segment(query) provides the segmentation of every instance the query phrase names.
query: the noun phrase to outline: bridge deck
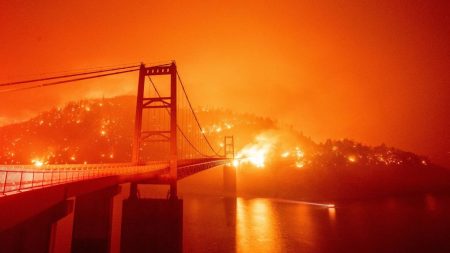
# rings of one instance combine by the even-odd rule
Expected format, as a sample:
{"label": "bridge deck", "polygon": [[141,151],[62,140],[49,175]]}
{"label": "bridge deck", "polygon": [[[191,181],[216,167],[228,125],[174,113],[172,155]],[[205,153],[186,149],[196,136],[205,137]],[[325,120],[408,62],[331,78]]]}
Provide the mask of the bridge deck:
{"label": "bridge deck", "polygon": [[[27,219],[27,218],[51,207],[67,199],[110,187],[116,187],[121,184],[130,182],[162,184],[169,183],[169,170],[167,162],[153,162],[153,163],[140,166],[128,164],[76,165],[55,165],[38,168],[31,166],[0,166],[0,176],[1,182],[0,187],[3,191],[0,197],[0,217],[11,217],[2,221],[0,224],[0,231],[4,230]],[[178,168],[178,180],[202,171],[206,169],[228,163],[227,159],[201,159],[190,161],[180,161],[180,165]]]}
{"label": "bridge deck", "polygon": [[[0,166],[0,197],[45,187],[98,178],[113,176],[129,176],[131,182],[137,180],[131,180],[133,178],[139,179],[139,175],[151,175],[151,180],[155,183],[164,183],[168,181],[169,165],[168,161],[155,161],[147,164],[138,166],[129,163],[115,164],[85,164],[53,165],[46,165],[41,167],[37,167],[32,165],[4,165]],[[196,159],[194,160],[187,160],[179,161],[178,172],[178,180],[206,169],[226,163],[229,160],[223,159]]]}

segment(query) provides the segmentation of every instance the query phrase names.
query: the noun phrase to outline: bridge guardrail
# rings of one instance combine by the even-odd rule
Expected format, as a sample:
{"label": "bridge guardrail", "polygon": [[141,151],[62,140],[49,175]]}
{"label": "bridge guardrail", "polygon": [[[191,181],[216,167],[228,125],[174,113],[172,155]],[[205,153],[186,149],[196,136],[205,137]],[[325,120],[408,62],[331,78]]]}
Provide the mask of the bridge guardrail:
{"label": "bridge guardrail", "polygon": [[230,163],[229,159],[218,158],[220,159],[213,159],[215,160],[207,159],[197,159],[197,163],[193,164],[191,164],[181,165],[178,169],[178,179],[181,179],[191,175],[209,168]]}
{"label": "bridge guardrail", "polygon": [[113,164],[78,164],[56,165],[44,165],[40,167],[32,165],[0,165],[0,197],[10,194],[59,184],[89,179],[116,175],[135,174],[148,172],[154,170],[163,168],[169,164],[166,162],[153,162],[145,165],[137,166],[129,163]]}

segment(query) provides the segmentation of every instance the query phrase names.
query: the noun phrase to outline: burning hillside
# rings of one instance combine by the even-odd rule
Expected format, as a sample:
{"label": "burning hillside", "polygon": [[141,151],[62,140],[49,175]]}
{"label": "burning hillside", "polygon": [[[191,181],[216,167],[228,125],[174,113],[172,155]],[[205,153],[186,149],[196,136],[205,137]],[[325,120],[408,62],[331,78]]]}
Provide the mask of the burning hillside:
{"label": "burning hillside", "polygon": [[[396,193],[407,191],[427,191],[446,187],[450,178],[446,170],[433,165],[427,158],[384,145],[371,147],[349,140],[329,140],[323,143],[316,143],[290,127],[282,127],[273,120],[248,114],[239,114],[219,109],[201,108],[196,112],[202,124],[202,131],[214,146],[224,147],[224,136],[234,136],[236,153],[233,165],[237,167],[241,179],[240,191],[245,194],[284,197],[295,199],[334,199]],[[27,121],[0,127],[0,164],[33,164],[38,167],[47,164],[113,163],[130,162],[134,124],[135,97],[117,97],[110,99],[86,100],[70,103],[64,106],[42,113]],[[435,185],[431,190],[429,185]]]}
{"label": "burning hillside", "polygon": [[[55,108],[24,122],[0,127],[0,164],[52,164],[128,162],[131,158],[131,149],[135,104],[134,97],[117,97],[112,99],[86,100],[70,103],[63,107]],[[249,163],[261,168],[267,164],[282,163],[289,167],[301,169],[310,167],[361,166],[382,166],[393,165],[426,166],[430,164],[429,160],[414,154],[385,146],[370,147],[348,140],[328,141],[317,145],[309,138],[289,127],[281,127],[274,121],[270,119],[247,114],[237,114],[226,110],[202,108],[197,111],[203,127],[202,131],[211,141],[216,146],[223,147],[223,135],[234,135],[236,142],[236,160],[235,165]]]}

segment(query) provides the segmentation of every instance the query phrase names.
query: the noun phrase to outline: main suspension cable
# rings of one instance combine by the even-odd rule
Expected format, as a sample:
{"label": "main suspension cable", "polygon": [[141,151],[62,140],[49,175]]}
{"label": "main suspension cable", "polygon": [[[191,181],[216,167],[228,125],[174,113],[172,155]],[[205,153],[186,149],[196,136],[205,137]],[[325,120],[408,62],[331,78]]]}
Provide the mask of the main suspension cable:
{"label": "main suspension cable", "polygon": [[191,111],[197,124],[199,128],[201,133],[209,147],[217,156],[221,156],[212,146],[208,139],[204,133],[200,123],[193,108],[188,96],[185,88],[178,72],[177,70],[177,74],[178,80],[179,80],[184,94],[186,98]]}
{"label": "main suspension cable", "polygon": [[126,73],[137,71],[140,69],[138,68],[134,69],[128,70],[114,72],[110,73],[97,75],[72,79],[59,81],[52,82],[40,84],[29,86],[15,88],[7,89],[0,90],[0,93],[2,93],[18,91],[31,89],[44,87],[73,82],[78,81],[86,80],[96,78],[108,76],[112,75],[116,75]]}
{"label": "main suspension cable", "polygon": [[129,66],[112,68],[99,70],[94,71],[77,73],[64,75],[55,76],[43,78],[20,81],[19,81],[4,83],[0,83],[0,87],[16,85],[21,84],[31,83],[34,82],[47,81],[51,80],[60,79],[78,76],[95,74],[120,70],[135,68],[139,67],[141,65],[132,65],[134,66]]}
{"label": "main suspension cable", "polygon": [[[213,157],[215,156],[208,155],[203,153],[190,141],[181,128],[177,122],[177,128],[180,132],[184,138],[190,145],[193,149],[201,155],[207,157]],[[149,80],[152,85],[152,86],[159,98],[161,98],[161,96],[157,88],[152,79],[148,76],[147,76]],[[170,115],[170,113],[169,109],[165,108],[168,114]]]}

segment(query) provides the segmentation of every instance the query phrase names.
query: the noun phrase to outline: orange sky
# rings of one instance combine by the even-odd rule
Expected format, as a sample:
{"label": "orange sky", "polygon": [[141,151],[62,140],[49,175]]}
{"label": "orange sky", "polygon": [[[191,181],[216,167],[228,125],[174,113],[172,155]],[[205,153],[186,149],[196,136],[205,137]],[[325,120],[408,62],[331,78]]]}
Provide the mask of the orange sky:
{"label": "orange sky", "polygon": [[[265,115],[293,125],[316,140],[347,137],[373,145],[383,143],[427,155],[443,163],[450,164],[450,70],[450,1],[319,1],[191,1],[125,1],[55,1],[44,0],[40,1],[0,1],[0,81],[19,80],[38,74],[144,61],[151,62],[175,59],[195,104],[229,108],[236,111]],[[104,86],[70,85],[59,88],[47,88],[25,93],[0,94],[0,122],[29,115],[48,106],[84,96],[106,96],[134,92],[137,77],[132,75],[121,78],[110,78]]]}

